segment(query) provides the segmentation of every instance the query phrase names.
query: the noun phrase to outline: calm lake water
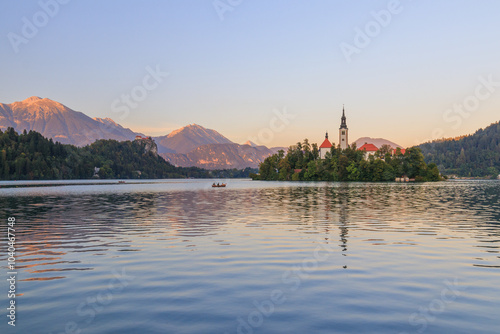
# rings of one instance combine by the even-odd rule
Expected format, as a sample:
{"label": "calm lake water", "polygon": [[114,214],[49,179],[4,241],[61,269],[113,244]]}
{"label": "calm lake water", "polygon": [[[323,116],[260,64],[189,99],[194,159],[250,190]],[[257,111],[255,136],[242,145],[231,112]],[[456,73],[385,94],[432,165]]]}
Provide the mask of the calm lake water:
{"label": "calm lake water", "polygon": [[[0,196],[2,224],[0,262],[3,278],[0,282],[1,333],[430,333],[498,333],[500,328],[500,181],[456,181],[420,184],[308,183],[283,183],[228,180],[228,188],[211,189],[212,180],[162,180],[121,184],[91,181],[22,183],[0,182]],[[7,219],[10,215],[16,218],[17,258],[17,316],[15,329],[7,324]]]}

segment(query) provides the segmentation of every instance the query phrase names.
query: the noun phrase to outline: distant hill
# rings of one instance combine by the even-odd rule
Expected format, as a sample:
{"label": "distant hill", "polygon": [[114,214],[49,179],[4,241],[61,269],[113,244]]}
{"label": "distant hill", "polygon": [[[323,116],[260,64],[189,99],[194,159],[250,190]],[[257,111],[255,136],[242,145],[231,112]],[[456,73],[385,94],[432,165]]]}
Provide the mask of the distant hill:
{"label": "distant hill", "polygon": [[70,144],[80,146],[84,146],[93,142],[98,139],[114,139],[119,141],[132,140],[137,135],[144,135],[122,127],[108,118],[104,119],[99,118],[93,119],[83,113],[75,111],[58,102],[45,98],[33,96],[23,101],[6,104],[0,103],[0,130],[6,130],[9,126],[18,132],[33,130],[41,133],[44,137],[51,138],[64,144]]}
{"label": "distant hill", "polygon": [[[288,149],[287,147],[270,147],[269,150],[274,154],[278,153],[279,150],[283,150],[285,154],[286,153]],[[249,145],[249,146],[257,148],[258,147],[268,149],[265,145],[258,145],[255,143],[249,140],[242,145]]]}
{"label": "distant hill", "polygon": [[30,131],[25,134],[18,134],[12,127],[4,132],[0,131],[0,179],[7,180],[85,179],[96,176],[102,179],[122,178],[127,179],[146,178],[175,178],[198,177],[207,177],[211,175],[206,171],[195,168],[179,168],[175,167],[156,154],[156,146],[152,140],[139,140],[119,142],[115,140],[99,140],[85,147],[78,147],[71,145],[64,145],[45,138],[38,132]]}
{"label": "distant hill", "polygon": [[386,144],[394,148],[403,148],[402,146],[395,143],[386,139],[380,138],[360,137],[362,138],[357,139],[354,143],[356,143],[356,147],[359,148],[366,143],[370,143],[374,145],[378,148],[381,148],[381,146]]}
{"label": "distant hill", "polygon": [[500,123],[498,122],[477,131],[473,135],[465,136],[453,139],[444,139],[419,145],[427,162],[433,162],[437,164],[441,173],[450,174],[454,174],[464,177],[474,177],[495,176],[499,174],[500,170]]}
{"label": "distant hill", "polygon": [[257,146],[253,147],[249,145],[241,145],[233,143],[228,144],[211,144],[199,146],[190,152],[185,154],[175,153],[167,153],[161,154],[165,159],[175,165],[185,167],[190,166],[194,166],[207,169],[233,169],[231,168],[243,169],[248,167],[255,168],[268,157],[275,153],[275,151],[264,146]]}
{"label": "distant hill", "polygon": [[153,138],[159,145],[159,153],[169,153],[162,150],[165,148],[176,153],[186,154],[201,146],[209,144],[232,144],[234,143],[216,131],[211,129],[208,129],[196,124],[192,124],[174,131],[167,135]]}

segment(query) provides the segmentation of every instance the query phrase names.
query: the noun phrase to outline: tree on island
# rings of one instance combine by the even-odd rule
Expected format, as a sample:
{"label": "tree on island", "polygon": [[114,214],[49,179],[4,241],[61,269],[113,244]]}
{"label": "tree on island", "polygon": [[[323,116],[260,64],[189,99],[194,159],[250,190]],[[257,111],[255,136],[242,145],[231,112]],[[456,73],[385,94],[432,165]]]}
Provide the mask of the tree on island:
{"label": "tree on island", "polygon": [[334,147],[326,154],[325,159],[320,159],[316,143],[311,145],[307,139],[289,147],[286,156],[283,150],[267,158],[260,164],[259,173],[249,175],[256,180],[301,181],[359,181],[370,182],[393,181],[398,177],[407,177],[421,182],[426,181],[441,181],[439,170],[435,164],[426,164],[420,148],[416,147],[408,148],[404,154],[399,147],[393,156],[391,147],[384,147],[374,156],[370,155],[365,160],[365,152],[356,149],[356,144],[343,150],[339,147]]}

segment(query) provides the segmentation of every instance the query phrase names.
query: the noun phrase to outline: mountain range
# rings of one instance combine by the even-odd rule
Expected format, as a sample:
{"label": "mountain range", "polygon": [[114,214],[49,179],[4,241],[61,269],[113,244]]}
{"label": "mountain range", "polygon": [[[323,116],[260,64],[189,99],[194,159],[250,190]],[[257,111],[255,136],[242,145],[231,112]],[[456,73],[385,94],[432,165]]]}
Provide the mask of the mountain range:
{"label": "mountain range", "polygon": [[[133,140],[138,136],[145,137],[145,135],[123,127],[109,118],[92,118],[81,112],[75,111],[60,103],[49,99],[34,96],[25,100],[8,104],[0,103],[0,129],[4,130],[11,127],[19,133],[32,130],[39,132],[46,138],[50,138],[63,144],[70,144],[78,146],[86,146],[99,139],[113,139],[118,141]],[[233,142],[216,131],[196,124],[192,124],[174,131],[166,135],[153,138],[157,144],[159,154],[166,160],[177,166],[184,167],[196,166],[211,169],[245,168],[249,167],[256,168],[267,157],[277,152],[281,147],[271,149],[264,146],[258,146],[250,142],[240,145]]]}
{"label": "mountain range", "polygon": [[[145,135],[122,126],[109,118],[92,118],[81,112],[73,110],[58,102],[49,99],[33,96],[23,101],[6,104],[0,103],[0,129],[4,130],[10,126],[18,132],[34,130],[40,133],[46,138],[50,138],[63,144],[70,144],[78,146],[86,146],[100,139],[113,139],[119,141],[133,140],[138,136],[145,137]],[[218,132],[196,124],[191,124],[163,136],[153,137],[158,147],[158,153],[166,160],[177,166],[184,167],[194,166],[210,169],[240,169],[248,167],[257,168],[266,158],[282,149],[286,152],[288,148],[259,146],[249,140],[241,145],[233,142]],[[384,144],[388,144],[394,147],[402,147],[392,142],[381,138],[362,137],[356,141],[357,147],[362,146],[365,142],[372,143],[379,147]]]}

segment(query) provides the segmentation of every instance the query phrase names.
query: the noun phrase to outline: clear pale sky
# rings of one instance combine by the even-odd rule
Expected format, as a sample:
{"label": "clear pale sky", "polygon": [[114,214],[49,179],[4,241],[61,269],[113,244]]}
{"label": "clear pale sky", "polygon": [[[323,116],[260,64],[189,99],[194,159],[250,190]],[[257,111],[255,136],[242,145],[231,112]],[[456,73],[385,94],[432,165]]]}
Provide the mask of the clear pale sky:
{"label": "clear pale sky", "polygon": [[[187,124],[196,123],[216,130],[235,142],[242,143],[251,138],[269,146],[287,146],[305,138],[321,144],[326,129],[337,143],[343,103],[345,107],[351,142],[362,136],[386,138],[404,146],[410,146],[435,137],[448,137],[471,133],[500,119],[500,0],[468,1],[351,1],[329,0],[307,1],[289,0],[75,1],[43,0],[39,1],[1,1],[0,9],[0,103],[11,103],[32,96],[47,97],[92,117],[110,117],[124,126],[151,135],[162,135]],[[133,92],[138,99],[125,113],[121,97]],[[157,82],[146,75],[157,68],[170,74]],[[276,119],[276,110],[294,115],[284,124]]]}

